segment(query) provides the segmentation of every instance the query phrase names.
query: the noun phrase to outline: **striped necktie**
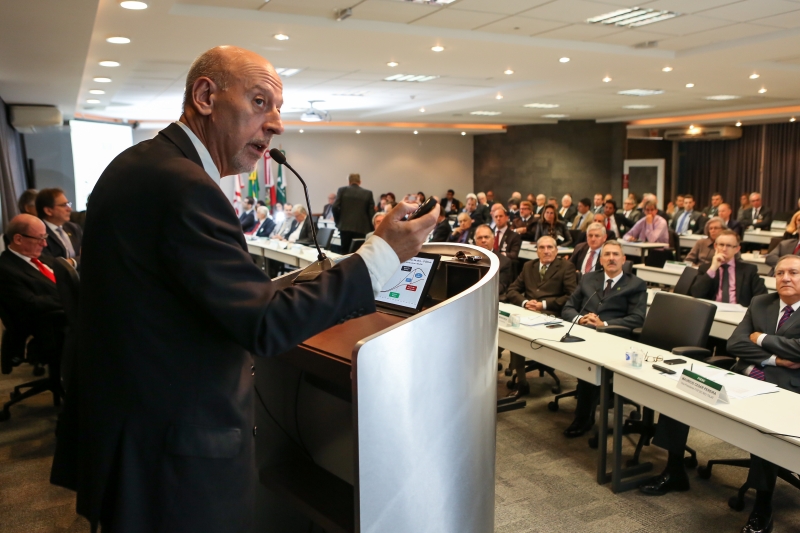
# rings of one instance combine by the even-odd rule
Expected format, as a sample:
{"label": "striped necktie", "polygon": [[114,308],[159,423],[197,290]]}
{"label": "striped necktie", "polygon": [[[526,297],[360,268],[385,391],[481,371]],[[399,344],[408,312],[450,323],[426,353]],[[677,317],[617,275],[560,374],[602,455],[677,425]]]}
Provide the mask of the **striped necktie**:
{"label": "striped necktie", "polygon": [[[793,306],[788,305],[783,308],[783,314],[780,319],[777,327],[776,331],[780,329],[785,323],[790,318],[794,311]],[[763,381],[765,381],[765,376],[764,367],[760,364],[754,367],[751,371],[749,375],[751,378]]]}

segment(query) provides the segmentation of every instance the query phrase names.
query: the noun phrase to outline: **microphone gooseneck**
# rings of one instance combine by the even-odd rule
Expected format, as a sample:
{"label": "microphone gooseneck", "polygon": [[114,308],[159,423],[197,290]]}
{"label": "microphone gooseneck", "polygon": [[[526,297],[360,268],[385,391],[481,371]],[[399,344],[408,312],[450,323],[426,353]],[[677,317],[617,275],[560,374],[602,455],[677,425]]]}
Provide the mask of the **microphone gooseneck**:
{"label": "microphone gooseneck", "polygon": [[[571,330],[577,322],[577,320],[573,320],[572,324],[566,334],[561,338],[559,342],[580,342],[586,340],[579,337],[570,335]],[[581,316],[586,307],[593,297],[597,295],[597,290],[595,290],[590,297],[586,301],[579,312],[577,316]]]}

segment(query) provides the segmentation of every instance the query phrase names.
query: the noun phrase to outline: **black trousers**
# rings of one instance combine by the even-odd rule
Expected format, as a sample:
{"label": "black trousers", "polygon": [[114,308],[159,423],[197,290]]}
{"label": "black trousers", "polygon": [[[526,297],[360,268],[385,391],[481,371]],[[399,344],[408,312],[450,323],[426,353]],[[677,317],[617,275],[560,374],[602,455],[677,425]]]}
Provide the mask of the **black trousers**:
{"label": "black trousers", "polygon": [[577,402],[575,413],[575,419],[581,418],[588,419],[593,416],[595,410],[598,404],[600,396],[600,387],[578,379],[578,384],[576,390],[577,394],[576,398]]}
{"label": "black trousers", "polygon": [[342,254],[346,254],[350,253],[351,244],[353,239],[363,239],[366,235],[365,233],[346,231],[340,230],[341,252]]}
{"label": "black trousers", "polygon": [[764,491],[773,492],[775,488],[778,472],[778,466],[757,456],[751,454],[750,468],[747,481],[749,486],[759,491]]}
{"label": "black trousers", "polygon": [[662,448],[668,451],[670,455],[683,457],[689,433],[689,426],[662,414],[659,417],[655,434],[653,440],[653,444]]}

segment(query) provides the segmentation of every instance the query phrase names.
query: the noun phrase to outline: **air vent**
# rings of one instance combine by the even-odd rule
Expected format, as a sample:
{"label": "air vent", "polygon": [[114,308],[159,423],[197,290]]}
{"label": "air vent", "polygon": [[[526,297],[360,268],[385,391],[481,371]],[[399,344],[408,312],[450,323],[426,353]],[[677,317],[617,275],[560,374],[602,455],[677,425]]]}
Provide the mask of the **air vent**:
{"label": "air vent", "polygon": [[701,127],[693,126],[686,129],[669,130],[665,131],[663,136],[664,140],[673,141],[701,141],[724,140],[734,140],[742,137],[742,129],[730,126],[712,127]]}

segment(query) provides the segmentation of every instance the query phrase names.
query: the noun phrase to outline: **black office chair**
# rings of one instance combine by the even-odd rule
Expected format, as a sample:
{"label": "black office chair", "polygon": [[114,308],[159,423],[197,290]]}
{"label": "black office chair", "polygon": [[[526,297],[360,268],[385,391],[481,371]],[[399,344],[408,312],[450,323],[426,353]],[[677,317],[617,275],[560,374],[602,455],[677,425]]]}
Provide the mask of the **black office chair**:
{"label": "black office chair", "polygon": [[354,253],[362,246],[365,241],[365,239],[359,238],[354,238],[353,240],[352,238],[350,249],[348,253]]}
{"label": "black office chair", "polygon": [[674,288],[673,292],[676,294],[685,295],[689,295],[690,289],[698,274],[698,269],[687,266],[682,273]]}
{"label": "black office chair", "polygon": [[57,283],[57,287],[65,313],[66,325],[64,336],[64,348],[60,368],[60,375],[62,386],[65,391],[69,390],[69,385],[77,353],[78,343],[77,339],[79,308],[79,299],[80,279],[76,270],[63,258],[56,258],[54,269]]}
{"label": "black office chair", "polygon": [[627,260],[623,263],[622,268],[622,270],[625,274],[634,275],[633,266],[633,261]]}
{"label": "black office chair", "polygon": [[772,237],[768,245],[768,252],[770,252],[775,248],[782,242],[783,238],[784,237]]}
{"label": "black office chair", "polygon": [[648,253],[644,260],[644,265],[657,268],[663,268],[667,261],[671,261],[675,259],[675,255],[673,249],[651,249]]}
{"label": "black office chair", "polygon": [[577,229],[568,229],[571,238],[572,244],[573,247],[582,241],[580,241],[581,236],[583,232]]}
{"label": "black office chair", "polygon": [[[676,355],[704,361],[711,357],[711,353],[706,347],[717,307],[710,302],[692,298],[686,298],[667,293],[659,292],[655,296],[642,328],[631,329],[623,326],[599,326],[596,330],[627,338],[636,337],[639,343],[670,351]],[[640,436],[633,458],[627,462],[629,467],[639,463],[639,457],[643,446],[648,445],[655,434],[654,411],[645,407],[640,420],[630,419],[626,420],[623,429],[623,434],[639,434]],[[690,456],[686,460],[686,465],[692,468],[697,465],[696,452],[687,446]],[[589,443],[596,445],[598,440],[594,436],[594,442]]]}
{"label": "black office chair", "polygon": [[672,250],[675,250],[675,255],[678,259],[681,256],[680,251],[680,238],[676,231],[670,229],[668,230],[669,240],[669,245]]}
{"label": "black office chair", "polygon": [[317,230],[317,238],[321,249],[329,249],[333,236],[334,232],[334,228],[322,228]]}

